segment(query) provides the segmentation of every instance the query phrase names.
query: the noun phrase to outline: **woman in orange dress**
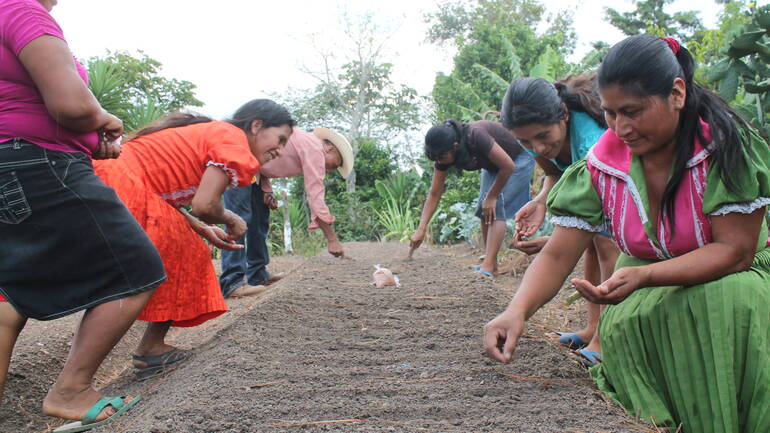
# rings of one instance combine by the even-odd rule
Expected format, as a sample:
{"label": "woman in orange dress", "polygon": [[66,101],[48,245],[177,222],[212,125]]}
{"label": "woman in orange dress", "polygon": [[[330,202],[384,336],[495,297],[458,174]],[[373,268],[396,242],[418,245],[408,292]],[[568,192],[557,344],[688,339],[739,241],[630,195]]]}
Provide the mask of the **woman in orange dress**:
{"label": "woman in orange dress", "polygon": [[[187,358],[188,352],[166,344],[164,340],[170,326],[185,327],[195,326],[222,314],[228,309],[220,290],[208,247],[200,236],[221,248],[235,249],[243,247],[234,242],[246,232],[246,223],[235,214],[224,209],[220,198],[227,188],[249,185],[262,164],[274,158],[291,135],[294,122],[286,109],[270,100],[260,99],[244,104],[229,121],[214,121],[210,118],[185,114],[174,114],[142,130],[124,144],[120,158],[94,163],[96,174],[115,191],[147,233],[161,255],[169,279],[160,285],[137,319],[149,322],[133,360],[137,375],[141,378],[157,373],[169,364]],[[225,224],[227,233],[209,224]],[[191,205],[191,214],[183,209]]]}

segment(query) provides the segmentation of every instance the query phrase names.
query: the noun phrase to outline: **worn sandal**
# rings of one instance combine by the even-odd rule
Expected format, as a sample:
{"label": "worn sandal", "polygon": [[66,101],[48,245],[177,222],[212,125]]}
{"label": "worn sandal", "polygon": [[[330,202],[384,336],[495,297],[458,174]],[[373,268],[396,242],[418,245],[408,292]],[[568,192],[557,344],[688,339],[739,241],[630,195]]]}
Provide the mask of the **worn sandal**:
{"label": "worn sandal", "polygon": [[144,356],[134,355],[133,360],[145,363],[147,366],[143,368],[135,368],[134,372],[138,380],[144,380],[168,370],[171,365],[187,359],[192,353],[190,350],[186,350],[175,348],[160,355],[150,356]]}
{"label": "worn sandal", "polygon": [[581,362],[587,367],[592,367],[602,362],[602,354],[598,352],[591,351],[586,349],[578,349],[573,352],[581,357]]}
{"label": "worn sandal", "polygon": [[576,333],[568,332],[552,331],[559,336],[559,343],[566,346],[571,349],[581,349],[588,345],[588,342],[585,341],[579,336]]}

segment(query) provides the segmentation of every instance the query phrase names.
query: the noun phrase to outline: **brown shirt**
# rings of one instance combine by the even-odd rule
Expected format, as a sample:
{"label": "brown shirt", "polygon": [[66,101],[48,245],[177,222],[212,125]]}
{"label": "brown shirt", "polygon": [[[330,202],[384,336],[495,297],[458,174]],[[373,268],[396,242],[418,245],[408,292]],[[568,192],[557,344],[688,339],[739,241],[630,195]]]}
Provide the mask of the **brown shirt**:
{"label": "brown shirt", "polygon": [[[456,161],[452,164],[458,168],[470,171],[485,169],[491,172],[497,172],[499,167],[489,160],[488,155],[492,148],[495,141],[513,161],[523,150],[514,136],[498,122],[483,120],[462,124],[461,138],[468,150],[470,158],[463,165]],[[445,171],[451,166],[437,163],[433,164],[436,170]]]}

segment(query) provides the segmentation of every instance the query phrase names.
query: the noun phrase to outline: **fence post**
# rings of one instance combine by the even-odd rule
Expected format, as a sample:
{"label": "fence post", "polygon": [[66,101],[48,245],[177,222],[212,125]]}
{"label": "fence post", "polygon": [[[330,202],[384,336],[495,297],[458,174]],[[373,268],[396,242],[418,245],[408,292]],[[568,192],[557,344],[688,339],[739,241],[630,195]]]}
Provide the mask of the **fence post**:
{"label": "fence post", "polygon": [[284,221],[284,228],[283,232],[284,242],[284,249],[286,254],[293,254],[292,237],[292,232],[291,221],[289,217],[289,203],[288,205],[289,195],[287,190],[282,204]]}

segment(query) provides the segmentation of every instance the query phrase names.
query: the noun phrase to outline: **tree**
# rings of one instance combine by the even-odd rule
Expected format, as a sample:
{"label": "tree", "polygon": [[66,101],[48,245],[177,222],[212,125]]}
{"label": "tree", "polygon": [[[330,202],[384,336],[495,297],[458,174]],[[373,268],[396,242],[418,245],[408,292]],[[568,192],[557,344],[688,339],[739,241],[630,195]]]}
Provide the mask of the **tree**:
{"label": "tree", "polygon": [[[368,15],[355,22],[348,19],[345,24],[347,38],[351,47],[345,60],[339,63],[331,48],[319,50],[324,69],[320,71],[306,71],[318,81],[313,89],[291,89],[282,99],[303,127],[321,126],[334,128],[344,132],[353,147],[354,153],[358,152],[361,140],[369,140],[379,143],[389,143],[391,149],[396,147],[392,142],[400,135],[407,135],[417,129],[421,115],[421,105],[424,101],[413,88],[394,82],[391,77],[393,64],[383,60],[387,37]],[[347,191],[354,191],[356,183],[356,173],[354,169],[347,181]],[[335,47],[334,52],[340,52],[339,47]]]}
{"label": "tree", "polygon": [[611,24],[627,35],[646,33],[661,36],[672,36],[683,41],[687,41],[704,29],[702,22],[698,17],[698,11],[686,11],[669,14],[664,11],[664,7],[674,0],[634,0],[633,2],[636,6],[636,10],[621,13],[612,8],[605,7],[605,19]]}
{"label": "tree", "polygon": [[731,29],[729,42],[724,48],[723,59],[712,65],[704,74],[707,81],[716,87],[722,98],[729,102],[758,128],[766,134],[770,133],[770,68],[768,64],[770,60],[770,5],[755,9],[749,8],[750,19]]}
{"label": "tree", "polygon": [[165,78],[159,75],[162,64],[139,50],[139,56],[135,57],[125,51],[109,52],[105,57],[93,57],[89,59],[86,66],[89,74],[89,87],[103,107],[123,120],[127,131],[134,130],[170,112],[176,111],[184,107],[204,105],[194,96],[195,85],[189,81]]}
{"label": "tree", "polygon": [[450,75],[438,74],[433,90],[433,95],[435,106],[435,120],[440,121],[449,118],[465,121],[471,121],[481,119],[485,112],[499,110],[500,102],[508,86],[513,79],[526,75],[537,76],[553,80],[572,70],[549,37],[538,37],[533,30],[518,23],[511,23],[504,29],[480,21],[468,38],[468,43],[462,47],[454,59],[454,67]]}
{"label": "tree", "polygon": [[453,0],[442,5],[438,11],[424,15],[425,22],[431,24],[427,37],[429,42],[441,44],[447,41],[454,41],[458,46],[462,45],[469,34],[473,32],[479,23],[485,23],[495,25],[505,25],[509,23],[519,23],[529,28],[534,28],[542,19],[545,8],[536,0]]}

